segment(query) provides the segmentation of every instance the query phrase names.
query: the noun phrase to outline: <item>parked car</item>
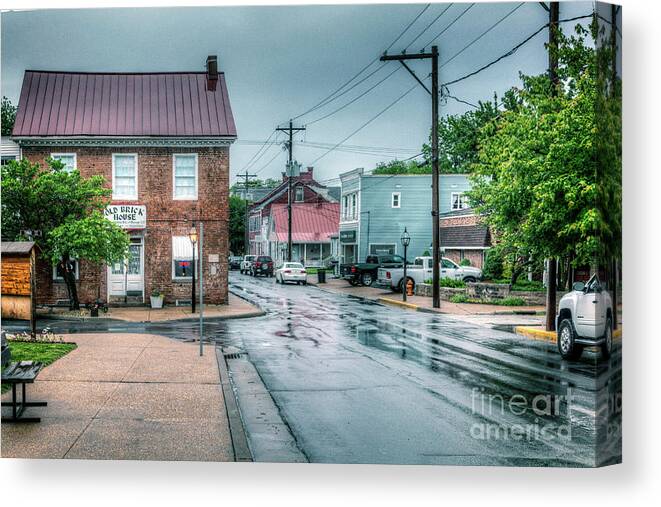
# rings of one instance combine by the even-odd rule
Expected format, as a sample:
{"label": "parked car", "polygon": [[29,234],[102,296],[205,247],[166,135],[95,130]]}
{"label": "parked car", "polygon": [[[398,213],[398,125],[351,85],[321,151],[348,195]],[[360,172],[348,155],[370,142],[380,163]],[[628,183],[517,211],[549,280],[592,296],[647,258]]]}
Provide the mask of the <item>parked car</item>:
{"label": "parked car", "polygon": [[[467,266],[459,266],[451,260],[447,258],[442,258],[439,273],[441,278],[449,278],[466,282],[475,282],[482,279],[482,271],[478,268]],[[413,282],[414,286],[432,278],[433,274],[433,259],[430,255],[429,256],[416,257],[412,265],[407,265],[407,278]],[[379,268],[378,273],[378,283],[389,288],[397,292],[402,291],[404,283],[403,276],[403,267],[399,268]]]}
{"label": "parked car", "polygon": [[255,277],[258,276],[263,276],[274,277],[274,264],[272,258],[269,256],[257,256],[255,260],[251,264],[250,274]]}
{"label": "parked car", "polygon": [[275,282],[284,284],[287,282],[295,282],[300,285],[300,284],[307,285],[307,275],[305,267],[301,263],[295,262],[285,262],[282,266],[277,269],[275,273]]}
{"label": "parked car", "polygon": [[229,259],[229,269],[232,270],[241,269],[242,257],[240,256],[230,256]]}
{"label": "parked car", "polygon": [[364,263],[354,263],[342,264],[340,267],[340,277],[348,281],[351,285],[355,286],[360,284],[366,286],[371,286],[374,281],[376,281],[379,268],[390,268],[403,267],[404,259],[398,255],[368,255]]}
{"label": "parked car", "polygon": [[241,261],[240,269],[240,273],[243,274],[250,274],[252,266],[253,261],[255,260],[257,256],[255,255],[244,255],[242,263]]}
{"label": "parked car", "polygon": [[574,283],[571,291],[561,298],[556,319],[557,339],[558,350],[564,359],[579,359],[585,346],[599,346],[603,357],[608,358],[612,352],[613,327],[615,316],[610,295],[602,286],[597,276],[593,275],[587,283],[579,282]]}

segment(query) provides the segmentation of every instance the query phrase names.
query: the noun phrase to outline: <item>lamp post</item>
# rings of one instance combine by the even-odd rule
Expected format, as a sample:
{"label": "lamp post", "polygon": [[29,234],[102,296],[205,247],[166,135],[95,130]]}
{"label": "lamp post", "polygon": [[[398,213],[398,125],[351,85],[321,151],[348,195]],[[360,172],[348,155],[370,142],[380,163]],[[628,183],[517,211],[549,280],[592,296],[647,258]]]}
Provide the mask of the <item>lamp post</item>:
{"label": "lamp post", "polygon": [[400,239],[404,249],[404,264],[403,268],[402,291],[402,300],[406,303],[407,297],[407,249],[410,243],[410,239],[411,239],[406,227],[405,228]]}
{"label": "lamp post", "polygon": [[192,246],[192,269],[191,273],[192,277],[191,294],[191,303],[192,313],[195,313],[195,285],[196,281],[195,272],[195,247],[198,239],[197,230],[194,221],[189,232],[189,238],[191,242]]}

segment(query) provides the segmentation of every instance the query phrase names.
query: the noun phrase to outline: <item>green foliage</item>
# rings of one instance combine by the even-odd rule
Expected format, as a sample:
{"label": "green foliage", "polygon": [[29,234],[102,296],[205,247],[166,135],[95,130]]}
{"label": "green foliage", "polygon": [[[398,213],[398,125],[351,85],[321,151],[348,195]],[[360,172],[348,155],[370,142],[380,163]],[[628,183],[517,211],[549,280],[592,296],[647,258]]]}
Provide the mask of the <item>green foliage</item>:
{"label": "green foliage", "polygon": [[244,254],[245,244],[245,221],[246,201],[237,196],[230,196],[229,200],[230,208],[229,230],[230,242],[230,251],[236,255]]}
{"label": "green foliage", "polygon": [[53,264],[57,263],[61,257],[67,257],[86,260],[96,263],[110,263],[124,260],[128,252],[129,240],[125,231],[109,220],[99,210],[94,210],[89,215],[82,217],[67,217],[64,223],[54,228],[48,233],[45,252]]}
{"label": "green foliage", "polygon": [[[62,259],[74,258],[99,263],[110,263],[125,258],[128,251],[129,239],[124,230],[104,217],[103,213],[110,200],[111,192],[102,176],[83,178],[77,170],[69,172],[64,170],[60,162],[48,159],[46,170],[24,159],[20,161],[11,161],[2,168],[2,224],[3,236],[12,240],[26,239],[20,232],[26,230],[41,231],[41,236],[34,238],[40,247],[41,254],[55,264]],[[74,280],[66,278],[73,309],[77,309],[78,303]]]}
{"label": "green foliage", "polygon": [[13,105],[7,97],[3,96],[1,106],[1,135],[8,136],[12,134],[13,127],[15,122],[17,107]]}
{"label": "green foliage", "polygon": [[[477,110],[471,110],[459,115],[448,116],[439,120],[438,136],[439,140],[439,173],[444,174],[464,174],[471,173],[474,165],[478,160],[480,133],[484,126],[494,120],[500,114],[494,102],[480,102]],[[423,145],[423,150],[426,160],[431,160],[431,139],[429,144]]]}
{"label": "green foliage", "polygon": [[504,264],[501,248],[497,246],[492,248],[487,251],[483,269],[483,278],[490,280],[494,280],[502,278],[503,274]]}
{"label": "green foliage", "polygon": [[[29,361],[42,362],[46,367],[76,348],[76,345],[72,343],[51,343],[27,341],[17,341],[11,340],[8,342],[11,354],[11,362]],[[11,386],[3,383],[1,389],[3,393],[9,390]]]}
{"label": "green foliage", "polygon": [[[554,85],[547,74],[536,76],[521,76],[522,86],[510,92],[511,108],[501,112],[498,118],[486,124],[480,131],[478,160],[473,167],[471,202],[495,231],[502,248],[510,260],[514,279],[524,260],[538,261],[547,257],[571,257],[574,266],[588,264],[603,255],[607,237],[616,245],[621,230],[621,181],[619,177],[621,142],[619,127],[621,120],[620,98],[616,93],[608,98],[600,92],[594,45],[586,43],[587,31],[578,25],[575,37],[559,36],[558,60],[560,85]],[[596,149],[604,143],[597,133],[599,129],[613,146],[605,150]],[[491,270],[488,277],[499,278],[497,270]],[[600,126],[601,121],[606,121],[607,129]],[[593,26],[592,38],[597,35]],[[615,245],[611,250],[620,251]]]}
{"label": "green foliage", "polygon": [[487,304],[489,305],[506,306],[526,306],[526,303],[524,299],[517,297],[509,297],[501,299],[488,300],[484,300],[475,298],[471,298],[464,294],[458,294],[452,296],[449,300],[453,303]]}
{"label": "green foliage", "polygon": [[[257,178],[249,179],[247,186],[250,188],[271,188],[279,186],[283,182],[279,180],[272,178],[268,178],[264,180]],[[243,181],[234,184],[231,188],[232,191],[241,188],[245,185],[245,181]]]}
{"label": "green foliage", "polygon": [[451,296],[450,301],[453,303],[458,303],[456,304],[462,303],[466,303],[470,301],[470,299],[467,295],[463,294],[458,294]]}
{"label": "green foliage", "polygon": [[461,260],[459,264],[461,266],[471,266],[471,261],[467,258],[465,258]]}
{"label": "green foliage", "polygon": [[425,163],[420,163],[414,160],[405,161],[393,160],[386,163],[384,162],[379,163],[371,173],[375,175],[388,175],[411,174],[431,174],[431,166]]}

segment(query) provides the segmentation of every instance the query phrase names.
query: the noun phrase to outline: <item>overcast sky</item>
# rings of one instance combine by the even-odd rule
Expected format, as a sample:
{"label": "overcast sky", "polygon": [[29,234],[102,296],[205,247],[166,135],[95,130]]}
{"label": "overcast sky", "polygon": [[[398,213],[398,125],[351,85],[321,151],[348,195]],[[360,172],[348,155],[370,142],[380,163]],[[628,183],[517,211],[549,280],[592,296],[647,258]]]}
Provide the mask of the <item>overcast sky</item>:
{"label": "overcast sky", "polygon": [[[391,5],[104,9],[7,12],[2,14],[1,92],[17,104],[25,69],[76,71],[203,71],[207,54],[218,54],[220,69],[225,72],[239,139],[231,148],[231,177],[240,172],[277,125],[307,110],[329,95],[385,50],[427,4]],[[549,14],[535,1],[522,6],[445,66],[450,58],[517,6],[519,3],[477,3],[436,40],[441,54],[440,81],[446,82],[477,69],[511,49],[546,22]],[[296,135],[295,140],[334,146],[381,111],[416,82],[397,62],[388,62],[381,70],[377,61],[353,83],[376,71],[371,77],[334,101],[294,121],[296,126],[306,125],[353,100],[397,69],[401,68],[366,95],[326,119],[309,125],[306,133]],[[344,145],[398,148],[400,160],[418,153],[430,129],[430,97],[420,85],[391,108],[346,141]],[[451,94],[470,103],[488,99],[518,82],[518,73],[541,73],[548,67],[544,44],[548,36],[545,29],[515,54],[475,76],[449,88]],[[377,162],[392,159],[383,152],[374,155],[333,150],[314,164],[316,178],[322,181],[357,167],[373,168]],[[287,156],[278,145],[269,147],[249,170],[261,177],[279,177]],[[400,52],[450,4],[433,3],[392,47],[391,53]],[[431,41],[471,4],[453,4],[407,51],[416,52]],[[327,148],[294,145],[294,158],[306,166],[325,153]],[[591,13],[592,2],[561,3],[560,19]],[[470,107],[449,98],[441,107],[441,114],[457,114]],[[422,61],[410,63],[423,80],[430,72],[430,63]]]}

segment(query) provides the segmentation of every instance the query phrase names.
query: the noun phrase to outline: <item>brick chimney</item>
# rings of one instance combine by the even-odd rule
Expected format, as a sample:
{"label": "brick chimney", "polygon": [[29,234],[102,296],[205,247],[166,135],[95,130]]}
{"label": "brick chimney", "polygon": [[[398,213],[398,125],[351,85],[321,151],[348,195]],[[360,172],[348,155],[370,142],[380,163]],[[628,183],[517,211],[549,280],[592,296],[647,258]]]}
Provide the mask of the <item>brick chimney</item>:
{"label": "brick chimney", "polygon": [[216,55],[209,55],[206,60],[207,78],[207,91],[215,91],[218,80],[218,64]]}

